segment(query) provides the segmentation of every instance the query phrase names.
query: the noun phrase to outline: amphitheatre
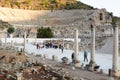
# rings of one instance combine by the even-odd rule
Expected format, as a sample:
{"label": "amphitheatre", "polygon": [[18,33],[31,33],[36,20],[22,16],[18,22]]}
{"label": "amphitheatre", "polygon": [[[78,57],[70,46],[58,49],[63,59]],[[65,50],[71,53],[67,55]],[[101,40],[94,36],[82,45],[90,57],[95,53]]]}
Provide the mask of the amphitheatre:
{"label": "amphitheatre", "polygon": [[[26,32],[29,29],[31,29],[31,35],[28,35],[31,37],[32,33],[34,35],[36,29],[42,27],[49,27],[53,30],[54,34],[54,37],[58,37],[73,38],[73,32],[75,28],[79,29],[79,37],[83,36],[82,32],[83,33],[86,33],[83,35],[88,36],[89,36],[89,31],[90,27],[89,27],[91,23],[94,23],[96,27],[97,26],[99,31],[101,30],[106,31],[106,33],[110,31],[109,26],[111,26],[110,21],[111,23],[111,16],[105,9],[87,10],[55,10],[52,12],[49,10],[33,10],[35,11],[30,10],[18,9],[5,8],[1,7],[0,10],[0,20],[7,22],[12,25],[16,28],[16,32],[20,29],[21,32],[21,28],[26,28]],[[90,22],[92,21],[88,20],[92,18],[94,21]],[[101,32],[101,33],[105,33],[105,32]],[[17,34],[19,34],[18,33],[14,33]],[[21,35],[23,35],[22,33]]]}

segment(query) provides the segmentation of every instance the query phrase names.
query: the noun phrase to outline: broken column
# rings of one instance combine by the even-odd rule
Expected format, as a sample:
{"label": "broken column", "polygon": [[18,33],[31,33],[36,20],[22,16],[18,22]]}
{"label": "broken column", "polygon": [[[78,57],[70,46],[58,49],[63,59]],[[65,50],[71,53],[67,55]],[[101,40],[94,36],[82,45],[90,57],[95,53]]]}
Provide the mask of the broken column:
{"label": "broken column", "polygon": [[75,36],[74,43],[75,41],[74,45],[75,43],[74,48],[74,66],[76,67],[80,67],[80,61],[78,59],[78,30],[76,28],[75,32]]}
{"label": "broken column", "polygon": [[26,52],[26,32],[24,32],[24,52]]}
{"label": "broken column", "polygon": [[78,53],[78,30],[76,28],[75,32],[75,36],[74,43],[75,41],[74,45],[75,44],[74,48],[75,46],[74,53],[75,51],[74,55],[75,61],[78,61],[78,57],[77,59]]}
{"label": "broken column", "polygon": [[114,32],[113,37],[114,37],[113,42],[113,56],[112,69],[112,74],[113,76],[117,76],[120,75],[120,71],[119,73],[118,68],[119,58],[118,60],[119,56],[119,39],[118,28],[115,24],[115,26],[113,26],[113,34]]}

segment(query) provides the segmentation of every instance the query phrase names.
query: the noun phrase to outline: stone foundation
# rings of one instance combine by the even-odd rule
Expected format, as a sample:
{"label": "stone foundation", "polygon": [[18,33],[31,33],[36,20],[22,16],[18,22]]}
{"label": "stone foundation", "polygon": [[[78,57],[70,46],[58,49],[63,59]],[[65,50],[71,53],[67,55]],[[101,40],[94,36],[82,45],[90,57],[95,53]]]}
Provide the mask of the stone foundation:
{"label": "stone foundation", "polygon": [[111,75],[112,76],[116,77],[120,77],[120,70],[116,71],[112,70]]}

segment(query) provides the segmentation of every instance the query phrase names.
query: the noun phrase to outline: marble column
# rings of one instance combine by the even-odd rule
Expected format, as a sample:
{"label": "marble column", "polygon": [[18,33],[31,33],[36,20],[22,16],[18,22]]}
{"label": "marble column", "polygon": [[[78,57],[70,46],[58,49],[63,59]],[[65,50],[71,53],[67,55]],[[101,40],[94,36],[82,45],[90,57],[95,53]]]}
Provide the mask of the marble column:
{"label": "marble column", "polygon": [[7,33],[5,33],[5,46],[7,43]]}
{"label": "marble column", "polygon": [[75,33],[75,39],[74,40],[75,44],[74,42],[75,46],[74,45],[75,49],[74,48],[75,52],[74,50],[75,54],[74,52],[75,60],[76,61],[78,61],[78,57],[77,59],[78,53],[78,30],[76,28]]}
{"label": "marble column", "polygon": [[112,66],[112,70],[116,72],[118,69],[118,65],[119,61],[118,63],[119,59],[118,61],[119,55],[119,51],[118,53],[119,49],[119,41],[118,32],[118,28],[119,27],[115,26],[113,28],[113,38],[114,36],[113,43],[113,59]]}
{"label": "marble column", "polygon": [[1,45],[3,48],[3,41],[2,40],[3,36],[3,32],[1,32]]}
{"label": "marble column", "polygon": [[92,43],[91,41],[92,44],[91,49],[91,62],[95,62],[95,58],[94,60],[95,56],[95,26],[91,25],[91,34],[92,40],[91,38]]}
{"label": "marble column", "polygon": [[24,52],[26,52],[26,32],[24,32]]}
{"label": "marble column", "polygon": [[62,45],[64,49],[64,37],[62,40]]}
{"label": "marble column", "polygon": [[35,32],[35,44],[37,44],[37,32]]}

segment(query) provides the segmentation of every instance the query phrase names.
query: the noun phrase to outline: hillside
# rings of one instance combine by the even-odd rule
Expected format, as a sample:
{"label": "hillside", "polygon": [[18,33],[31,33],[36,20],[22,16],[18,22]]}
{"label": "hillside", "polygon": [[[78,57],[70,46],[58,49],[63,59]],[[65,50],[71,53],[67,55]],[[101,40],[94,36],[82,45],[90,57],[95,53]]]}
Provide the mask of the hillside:
{"label": "hillside", "polygon": [[8,24],[10,23],[0,20],[0,30],[3,30],[9,27],[10,26],[12,25]]}
{"label": "hillside", "polygon": [[89,10],[94,8],[90,6],[83,3],[79,1],[73,0],[0,0],[0,3],[1,7],[15,8],[22,9],[37,10],[52,10],[56,9],[54,10],[59,9],[59,10],[62,9],[89,9]]}

